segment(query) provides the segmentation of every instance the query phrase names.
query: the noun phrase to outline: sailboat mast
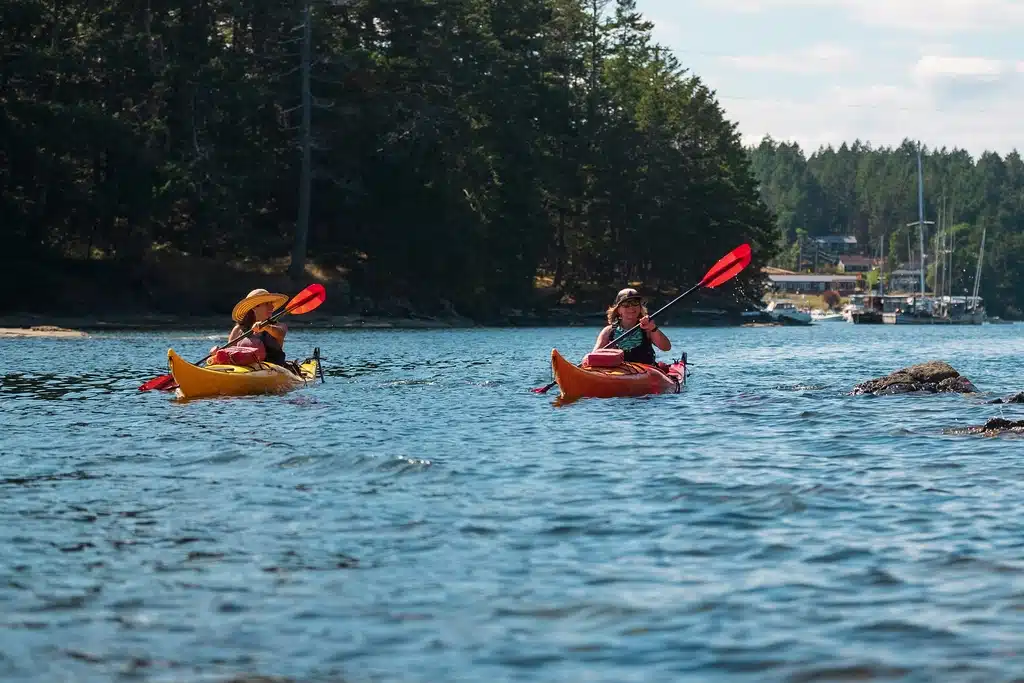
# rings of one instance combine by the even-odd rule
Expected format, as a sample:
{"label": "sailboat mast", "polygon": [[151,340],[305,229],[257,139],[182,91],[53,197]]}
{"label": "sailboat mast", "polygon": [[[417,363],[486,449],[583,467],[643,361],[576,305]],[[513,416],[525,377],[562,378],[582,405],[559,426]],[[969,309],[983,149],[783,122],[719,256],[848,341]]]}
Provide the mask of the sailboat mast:
{"label": "sailboat mast", "polygon": [[918,180],[918,198],[919,210],[918,229],[919,227],[920,271],[921,305],[924,303],[925,289],[925,279],[924,260],[925,256],[924,235],[925,224],[924,219],[923,192],[923,175],[921,155],[921,146],[919,142],[917,154]]}
{"label": "sailboat mast", "polygon": [[979,250],[979,255],[976,270],[972,300],[970,309],[974,311],[977,307],[977,298],[979,293],[980,281],[980,275],[981,275],[985,241],[987,227],[983,229],[983,233],[981,243]]}
{"label": "sailboat mast", "polygon": [[937,220],[937,229],[934,238],[934,253],[935,255],[933,263],[933,286],[932,284],[933,295],[938,298],[940,295],[940,260],[941,240],[943,228],[943,212],[944,196],[943,200],[940,204]]}

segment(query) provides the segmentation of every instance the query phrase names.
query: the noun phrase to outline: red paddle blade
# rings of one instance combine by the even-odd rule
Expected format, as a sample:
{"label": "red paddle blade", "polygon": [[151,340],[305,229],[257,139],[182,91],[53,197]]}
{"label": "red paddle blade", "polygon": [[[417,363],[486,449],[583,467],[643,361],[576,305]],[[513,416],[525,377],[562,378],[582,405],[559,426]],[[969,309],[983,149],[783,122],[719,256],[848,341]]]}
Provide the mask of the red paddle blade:
{"label": "red paddle blade", "polygon": [[701,286],[712,288],[716,287],[733,278],[751,262],[751,248],[749,244],[744,243],[719,260],[707,273],[701,281]]}
{"label": "red paddle blade", "polygon": [[313,310],[320,306],[324,301],[326,297],[325,288],[319,284],[312,284],[303,290],[289,301],[286,310],[292,314],[302,314]]}
{"label": "red paddle blade", "polygon": [[173,375],[167,374],[147,381],[139,387],[139,391],[162,390],[172,387],[171,386],[174,382]]}

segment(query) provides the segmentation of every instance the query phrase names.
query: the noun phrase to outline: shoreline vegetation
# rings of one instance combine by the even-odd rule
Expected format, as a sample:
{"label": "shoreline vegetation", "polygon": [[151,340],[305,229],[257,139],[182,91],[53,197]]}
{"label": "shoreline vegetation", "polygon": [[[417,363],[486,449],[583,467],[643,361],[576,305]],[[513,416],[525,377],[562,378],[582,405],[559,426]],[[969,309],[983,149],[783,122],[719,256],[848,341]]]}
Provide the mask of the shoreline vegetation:
{"label": "shoreline vegetation", "polygon": [[[21,337],[43,337],[66,338],[85,337],[97,332],[147,332],[193,330],[219,330],[226,327],[223,318],[207,316],[114,315],[99,317],[66,317],[37,314],[0,316],[0,338]],[[324,330],[388,329],[405,330],[539,327],[592,327],[598,330],[607,323],[596,315],[577,315],[545,317],[525,313],[511,317],[505,322],[478,323],[464,318],[419,317],[408,318],[349,315],[326,316],[288,323],[293,329]],[[681,316],[660,318],[664,327],[778,327],[787,323],[763,319],[738,318],[723,313],[709,312],[703,315]]]}
{"label": "shoreline vegetation", "polygon": [[[315,281],[328,288],[327,314],[423,324],[517,324],[591,320],[626,286],[635,286],[657,303],[668,291],[689,287],[726,252],[751,243],[754,262],[726,289],[758,301],[765,285],[760,270],[780,249],[775,218],[761,200],[748,151],[711,88],[653,36],[653,26],[630,0],[532,0],[522,3],[412,1],[399,13],[389,1],[302,4],[214,0],[184,10],[24,0],[22,9],[0,25],[0,38],[13,57],[0,69],[0,205],[10,265],[0,273],[0,315],[39,314],[136,323],[132,316],[224,316],[250,288],[292,293]],[[38,35],[60,35],[60,41],[39,41]]]}
{"label": "shoreline vegetation", "polygon": [[[312,313],[288,317],[287,323],[297,329],[432,329],[486,327],[601,326],[614,291],[593,283],[578,286],[573,297],[552,286],[550,278],[537,277],[530,298],[521,306],[502,305],[465,315],[449,300],[429,294],[413,298],[380,292],[370,296],[353,292],[345,273],[307,263],[305,279],[294,281],[288,273],[287,259],[269,263],[224,264],[214,260],[164,252],[132,264],[101,260],[86,262],[50,261],[12,280],[5,309],[0,311],[0,328],[27,331],[42,325],[85,332],[202,329],[230,329],[229,313],[235,302],[251,289],[261,287],[290,296],[314,281],[324,285],[327,297],[323,305]],[[732,291],[703,290],[659,316],[661,324],[699,326],[739,325],[749,321],[740,314],[763,306]],[[680,293],[678,288],[644,289],[652,313]]]}
{"label": "shoreline vegetation", "polygon": [[1019,319],[1024,317],[1024,271],[1018,265],[1024,261],[1024,160],[1016,149],[1002,155],[987,151],[975,157],[960,148],[922,148],[924,217],[929,223],[922,238],[914,221],[918,220],[917,143],[907,139],[897,146],[875,146],[859,141],[805,151],[799,145],[766,137],[749,151],[752,171],[758,181],[762,200],[775,215],[782,249],[770,265],[793,271],[835,272],[842,255],[817,248],[817,238],[838,237],[854,241],[853,255],[870,257],[874,276],[882,278],[886,293],[894,289],[889,280],[901,272],[916,284],[908,295],[915,294],[923,240],[926,290],[956,296],[968,296],[974,289],[981,249],[980,293],[989,316]]}
{"label": "shoreline vegetation", "polygon": [[[0,64],[0,218],[9,260],[0,271],[0,315],[38,325],[63,321],[127,329],[162,328],[165,320],[226,320],[233,304],[256,286],[287,294],[319,281],[329,291],[323,314],[339,326],[595,325],[619,288],[633,286],[651,298],[651,310],[694,282],[723,254],[745,242],[754,249],[751,266],[720,292],[703,292],[661,320],[667,324],[744,324],[739,312],[759,307],[767,285],[763,266],[806,270],[810,238],[826,235],[856,236],[859,251],[884,257],[883,273],[892,273],[919,253],[907,222],[917,214],[911,143],[880,150],[858,142],[812,153],[769,138],[750,149],[708,85],[654,37],[653,27],[631,0],[529,0],[524,3],[410,1],[408,13],[383,0],[309,4],[214,0],[186,10],[25,0],[0,28],[0,39],[13,57]],[[955,293],[971,286],[981,235],[988,234],[980,288],[990,315],[1024,316],[1024,162],[1018,154],[980,156],[934,149],[925,158],[926,219],[939,221],[925,240],[928,254],[950,251],[944,270],[927,275]]]}

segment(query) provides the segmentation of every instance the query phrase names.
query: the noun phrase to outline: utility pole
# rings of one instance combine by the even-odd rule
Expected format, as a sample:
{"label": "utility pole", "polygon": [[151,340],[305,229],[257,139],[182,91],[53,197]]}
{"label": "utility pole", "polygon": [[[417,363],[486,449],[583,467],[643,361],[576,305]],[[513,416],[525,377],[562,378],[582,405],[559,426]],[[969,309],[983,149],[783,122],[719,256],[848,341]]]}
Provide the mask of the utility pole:
{"label": "utility pole", "polygon": [[301,52],[302,94],[302,113],[301,136],[302,160],[298,214],[293,251],[289,273],[293,280],[299,280],[304,276],[307,251],[311,197],[311,117],[312,103],[310,77],[311,73],[311,0],[306,0],[304,11],[303,40]]}

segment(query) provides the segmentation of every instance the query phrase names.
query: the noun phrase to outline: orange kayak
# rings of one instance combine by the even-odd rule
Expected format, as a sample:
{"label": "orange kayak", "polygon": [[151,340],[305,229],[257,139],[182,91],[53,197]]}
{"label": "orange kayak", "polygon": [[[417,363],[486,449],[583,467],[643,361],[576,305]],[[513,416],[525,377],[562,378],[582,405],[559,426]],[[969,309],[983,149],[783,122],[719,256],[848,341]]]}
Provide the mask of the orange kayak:
{"label": "orange kayak", "polygon": [[553,348],[551,356],[552,366],[562,401],[586,397],[599,398],[626,397],[679,392],[681,385],[685,382],[686,370],[685,355],[682,360],[668,367],[668,372],[664,372],[657,367],[638,363],[626,363],[613,367],[584,368],[569,362]]}

